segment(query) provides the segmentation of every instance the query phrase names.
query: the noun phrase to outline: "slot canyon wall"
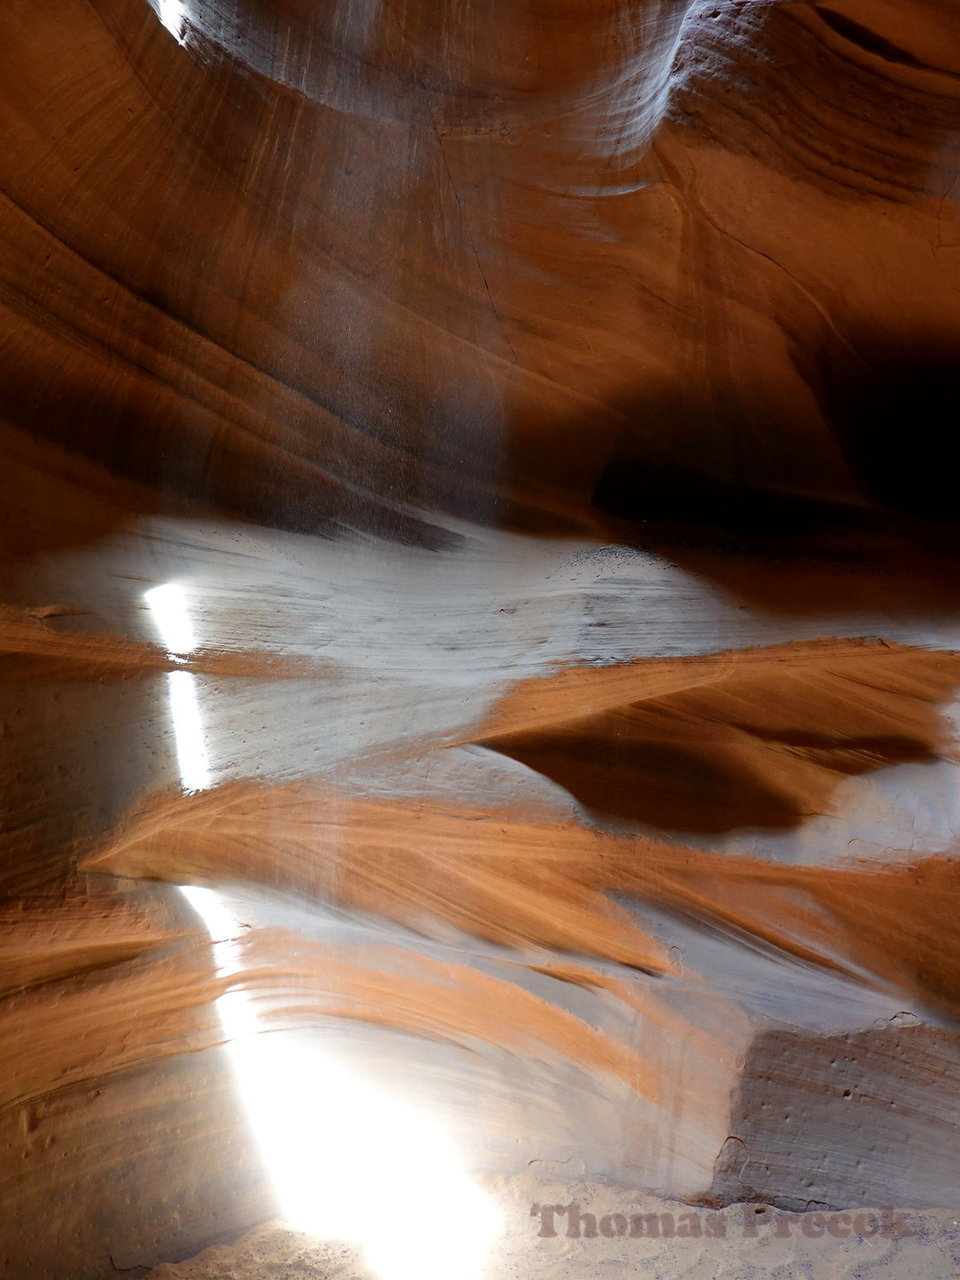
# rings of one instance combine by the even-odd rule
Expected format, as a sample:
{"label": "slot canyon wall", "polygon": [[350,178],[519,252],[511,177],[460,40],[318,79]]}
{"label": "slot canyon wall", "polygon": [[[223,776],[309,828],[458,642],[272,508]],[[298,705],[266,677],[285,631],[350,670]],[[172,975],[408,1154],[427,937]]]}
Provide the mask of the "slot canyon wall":
{"label": "slot canyon wall", "polygon": [[388,1142],[377,1098],[428,1116],[470,1169],[489,1177],[591,1178],[699,1207],[955,1209],[960,1174],[959,537],[951,441],[960,422],[960,11],[951,0],[434,0],[6,0],[0,11],[0,816],[0,1274],[15,1280],[95,1280],[175,1262],[284,1212],[271,1135],[298,1127],[314,1176],[387,1195],[413,1175],[415,1136]]}

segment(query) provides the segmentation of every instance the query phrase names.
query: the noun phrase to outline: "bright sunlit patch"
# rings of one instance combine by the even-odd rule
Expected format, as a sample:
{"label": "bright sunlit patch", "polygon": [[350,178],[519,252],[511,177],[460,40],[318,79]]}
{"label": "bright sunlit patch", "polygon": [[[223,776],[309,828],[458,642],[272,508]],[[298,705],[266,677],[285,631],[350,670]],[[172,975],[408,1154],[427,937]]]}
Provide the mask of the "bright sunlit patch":
{"label": "bright sunlit patch", "polygon": [[168,652],[177,657],[191,653],[196,647],[196,640],[189,614],[186,598],[182,588],[174,584],[166,584],[147,591],[144,596],[150,608],[154,623]]}
{"label": "bright sunlit patch", "polygon": [[[318,1237],[350,1241],[361,1247],[380,1280],[478,1280],[500,1221],[491,1201],[468,1178],[450,1138],[427,1116],[363,1082],[291,1034],[261,1030],[252,998],[236,983],[215,1001],[241,1094],[274,1185],[283,1217],[295,1228]],[[166,674],[181,784],[189,792],[211,785],[194,674],[182,669]],[[204,922],[211,939],[218,977],[238,979],[244,970],[238,936],[243,929],[219,894],[210,889],[186,886],[180,891]],[[155,624],[169,655],[182,659],[197,647],[184,592],[169,583],[145,593]]]}
{"label": "bright sunlit patch", "polygon": [[186,13],[184,5],[180,0],[159,0],[158,11],[158,16],[161,23],[174,37],[178,43],[182,43],[186,18]]}
{"label": "bright sunlit patch", "polygon": [[[174,732],[179,774],[182,787],[187,791],[205,790],[211,783],[199,706],[196,676],[186,671],[174,671],[167,674],[168,700]],[[197,646],[183,590],[174,584],[166,584],[144,593],[155,624],[169,655],[179,661]]]}
{"label": "bright sunlit patch", "polygon": [[[349,1241],[362,1248],[367,1262],[382,1280],[479,1280],[491,1247],[500,1230],[500,1216],[488,1197],[470,1180],[449,1137],[428,1116],[360,1080],[287,1032],[259,1033],[252,999],[236,987],[218,999],[217,1006],[241,1093],[286,1221],[294,1228],[321,1238]],[[181,891],[203,919],[211,937],[218,977],[238,977],[242,967],[236,937],[241,928],[215,891],[185,886]]]}
{"label": "bright sunlit patch", "polygon": [[169,707],[174,731],[179,774],[182,787],[189,792],[205,790],[211,783],[200,715],[195,675],[185,671],[174,671],[167,674]]}

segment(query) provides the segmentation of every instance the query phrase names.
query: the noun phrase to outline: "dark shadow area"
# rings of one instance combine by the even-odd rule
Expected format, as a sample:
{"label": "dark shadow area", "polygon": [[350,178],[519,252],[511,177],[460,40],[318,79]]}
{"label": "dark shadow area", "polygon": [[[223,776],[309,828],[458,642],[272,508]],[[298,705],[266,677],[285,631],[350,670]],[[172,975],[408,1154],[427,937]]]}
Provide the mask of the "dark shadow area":
{"label": "dark shadow area", "polygon": [[[593,494],[593,508],[609,521],[608,536],[666,557],[757,606],[781,613],[803,615],[881,608],[898,618],[928,611],[950,616],[960,610],[960,513],[951,464],[952,434],[960,420],[960,350],[873,351],[868,368],[859,366],[846,352],[827,345],[797,361],[822,410],[823,422],[810,430],[830,432],[848,466],[849,496],[825,496],[790,484],[788,460],[776,456],[777,424],[754,422],[745,406],[707,404],[698,409],[688,399],[659,395],[622,404],[621,411],[636,427],[605,466]],[[673,452],[654,442],[658,429],[670,440],[669,419],[675,418],[686,445]],[[746,446],[751,437],[771,444],[763,456]],[[739,458],[724,465],[717,459],[719,443]]]}
{"label": "dark shadow area", "polygon": [[749,661],[726,671],[719,657],[716,676],[701,684],[692,670],[690,688],[584,716],[574,714],[559,722],[549,713],[544,727],[487,737],[482,744],[540,772],[569,791],[594,816],[673,830],[714,834],[739,828],[789,829],[828,809],[832,794],[842,780],[904,763],[934,760],[948,733],[936,709],[960,682],[960,654],[852,644],[825,652],[813,651],[786,666],[781,650],[752,650]]}
{"label": "dark shadow area", "polygon": [[840,743],[825,731],[819,740],[802,746],[785,741],[768,745],[791,749],[837,775],[825,779],[816,807],[808,807],[810,796],[791,789],[790,778],[778,789],[775,757],[768,775],[758,760],[742,761],[737,752],[725,753],[723,742],[656,740],[645,725],[625,727],[631,709],[579,723],[563,738],[546,733],[518,735],[505,740],[492,740],[484,744],[527,765],[566,789],[594,818],[619,820],[667,830],[684,830],[713,835],[741,828],[784,829],[795,827],[827,808],[829,793],[843,778],[903,763],[935,760],[935,754],[922,742],[892,738],[860,741],[854,746]]}
{"label": "dark shadow area", "polygon": [[960,510],[953,459],[960,422],[960,341],[933,334],[925,341],[907,333],[899,343],[877,341],[854,333],[850,341],[860,358],[854,361],[838,344],[823,342],[815,352],[815,361],[806,364],[795,354],[797,364],[820,404],[824,418],[865,497],[883,509],[909,517],[960,527]]}

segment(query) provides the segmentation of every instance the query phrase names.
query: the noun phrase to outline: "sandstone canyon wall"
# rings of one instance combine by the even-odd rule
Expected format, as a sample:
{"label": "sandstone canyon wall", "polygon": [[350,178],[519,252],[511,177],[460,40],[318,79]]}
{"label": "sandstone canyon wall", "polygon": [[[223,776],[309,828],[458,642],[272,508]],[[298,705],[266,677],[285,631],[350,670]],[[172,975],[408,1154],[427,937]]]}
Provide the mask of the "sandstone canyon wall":
{"label": "sandstone canyon wall", "polygon": [[713,0],[62,0],[42,6],[7,0],[0,13],[0,747],[3,825],[0,840],[0,1273],[14,1280],[93,1280],[176,1261],[284,1211],[276,1133],[298,1130],[312,1177],[365,1195],[377,1168],[415,1184],[408,1105],[439,1169],[450,1141],[468,1170],[593,1179],[711,1209],[743,1203],[788,1211],[955,1207],[960,1113],[959,523],[950,447],[960,419],[960,12],[951,0]]}

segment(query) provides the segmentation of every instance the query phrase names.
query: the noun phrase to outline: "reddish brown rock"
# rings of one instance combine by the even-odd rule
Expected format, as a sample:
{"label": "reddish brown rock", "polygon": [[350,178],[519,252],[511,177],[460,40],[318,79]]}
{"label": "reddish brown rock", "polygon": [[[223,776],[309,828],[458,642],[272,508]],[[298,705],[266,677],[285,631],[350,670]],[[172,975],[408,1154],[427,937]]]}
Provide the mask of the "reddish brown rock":
{"label": "reddish brown rock", "polygon": [[[958,987],[957,524],[951,437],[958,417],[960,16],[950,0],[831,0],[831,4],[688,0],[321,4],[313,0],[6,0],[0,18],[0,833],[0,1273],[14,1280],[93,1280],[182,1258],[276,1214],[279,1191],[237,1054],[239,1008],[269,1046],[323,1045],[384,1094],[408,1097],[443,1122],[472,1166],[511,1171],[540,1164],[686,1198],[854,1208],[882,1195],[922,1209],[953,1197]],[[146,592],[172,583],[190,641],[171,643]],[[825,1065],[842,1052],[852,1108]],[[803,1142],[778,1118],[781,1103],[809,1127]],[[294,1090],[278,1053],[276,1093]]]}

